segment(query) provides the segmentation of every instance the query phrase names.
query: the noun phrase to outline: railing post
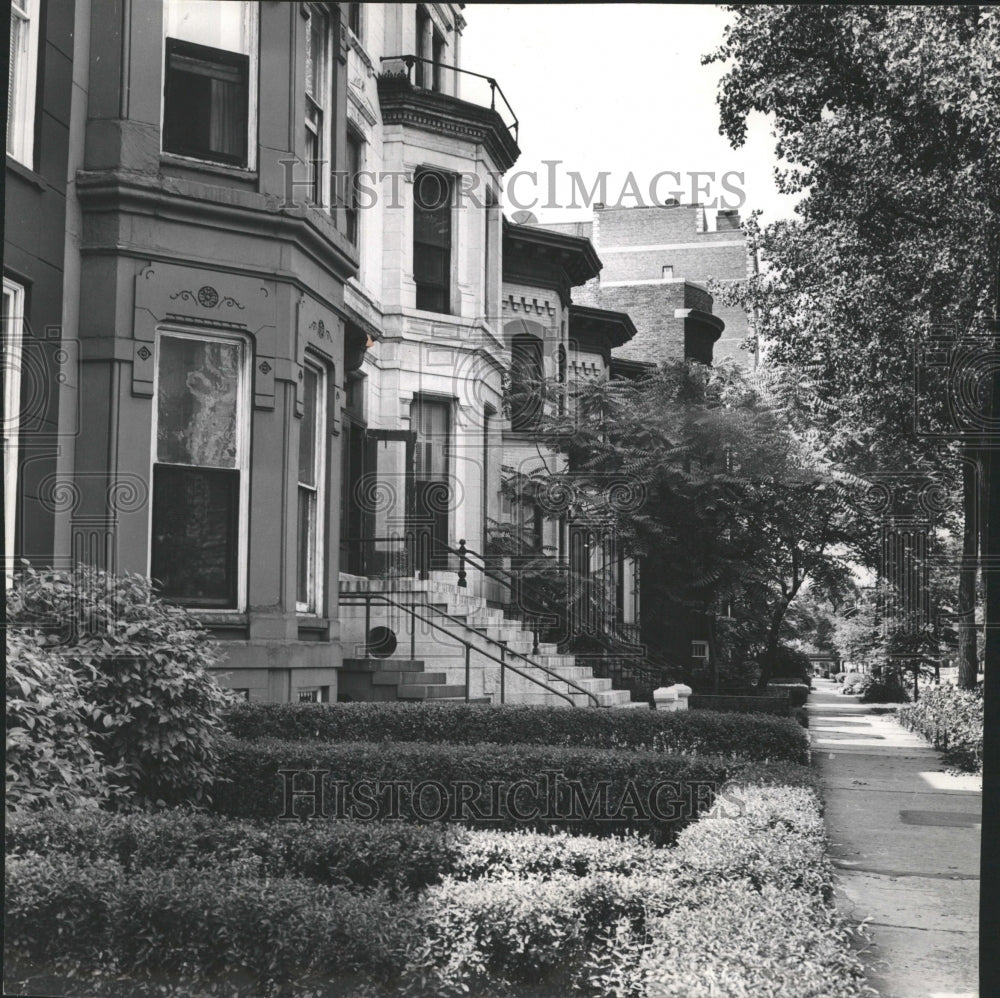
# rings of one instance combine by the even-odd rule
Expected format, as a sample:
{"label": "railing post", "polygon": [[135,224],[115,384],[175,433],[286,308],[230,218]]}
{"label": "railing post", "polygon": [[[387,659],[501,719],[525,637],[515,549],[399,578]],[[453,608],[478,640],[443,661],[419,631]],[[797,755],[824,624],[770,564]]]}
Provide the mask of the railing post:
{"label": "railing post", "polygon": [[489,81],[491,89],[491,110],[495,110],[495,102],[496,82],[494,79],[490,79]]}
{"label": "railing post", "polygon": [[410,616],[411,624],[411,640],[410,644],[411,656],[410,655],[411,661],[415,661],[415,634],[417,617],[416,616],[415,609],[417,604],[415,602],[411,606],[411,612]]}
{"label": "railing post", "polygon": [[419,565],[419,576],[421,581],[425,581],[428,579],[430,554],[430,533],[428,528],[422,528],[418,531]]}
{"label": "railing post", "polygon": [[458,587],[463,588],[467,588],[466,558],[466,540],[463,538],[459,540],[459,552]]}
{"label": "railing post", "polygon": [[506,669],[505,656],[507,648],[507,644],[506,640],[501,640],[500,643],[501,648],[500,653],[501,666],[500,671],[500,702],[502,706],[505,702],[505,675]]}
{"label": "railing post", "polygon": [[468,642],[465,645],[465,700],[467,704],[470,699],[470,668],[471,646]]}
{"label": "railing post", "polygon": [[539,653],[539,630],[536,622],[533,628],[533,647],[532,654],[537,656]]}

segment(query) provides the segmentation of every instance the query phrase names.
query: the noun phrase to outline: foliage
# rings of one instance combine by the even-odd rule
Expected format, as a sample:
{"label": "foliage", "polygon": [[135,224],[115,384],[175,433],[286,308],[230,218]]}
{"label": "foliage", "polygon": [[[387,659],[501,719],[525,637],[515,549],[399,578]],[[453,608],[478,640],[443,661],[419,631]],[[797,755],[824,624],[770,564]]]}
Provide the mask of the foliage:
{"label": "foliage", "polygon": [[202,626],[190,614],[155,597],[151,584],[140,576],[117,576],[87,567],[69,572],[37,572],[29,566],[20,573],[7,597],[10,627],[34,629],[43,634],[47,649],[77,675],[95,750],[110,773],[120,774],[123,787],[139,801],[174,803],[201,798],[213,780],[221,710],[235,699],[218,685],[208,670],[218,665],[218,654]]}
{"label": "foliage", "polygon": [[359,981],[366,977],[383,978],[392,974],[408,919],[407,908],[378,894],[365,898],[305,879],[278,877],[262,880],[233,863],[218,869],[200,869],[196,877],[185,865],[170,869],[139,869],[129,876],[115,860],[96,860],[81,865],[78,857],[56,852],[48,855],[27,853],[8,858],[5,920],[8,958],[69,976],[88,975],[91,996],[125,974],[136,984],[185,985],[204,995],[329,995],[329,980]]}
{"label": "foliage", "polygon": [[263,737],[328,741],[384,740],[475,745],[479,743],[653,749],[671,754],[735,754],[754,760],[784,759],[803,762],[808,745],[794,726],[773,718],[750,718],[728,714],[706,715],[696,712],[623,711],[513,705],[414,704],[402,702],[354,703],[319,705],[240,703],[226,711],[226,725],[231,733],[242,740]]}
{"label": "foliage", "polygon": [[111,778],[121,776],[106,767],[97,751],[88,724],[88,708],[84,698],[82,679],[53,650],[49,639],[31,629],[8,629],[6,635],[6,782],[5,807],[8,812],[45,807],[73,807],[105,800],[111,793]]}
{"label": "foliage", "polygon": [[[298,771],[293,789],[304,791],[292,803],[293,813],[305,819],[374,818],[410,821],[451,821],[478,828],[564,828],[577,833],[610,836],[634,829],[657,840],[668,840],[709,802],[733,763],[716,756],[677,757],[650,750],[626,751],[588,747],[505,744],[450,745],[409,742],[324,742],[262,739],[252,742],[231,740],[224,748],[220,770],[227,782],[216,785],[212,806],[216,812],[235,817],[272,818],[283,814],[285,780],[278,771]],[[322,784],[322,801],[311,795]],[[337,790],[336,781],[349,784]]]}
{"label": "foliage", "polygon": [[772,682],[769,686],[770,689],[778,691],[784,690],[788,692],[790,704],[794,708],[799,708],[804,706],[808,697],[810,688],[806,683],[786,682]]}
{"label": "foliage", "polygon": [[[803,386],[799,404],[821,428],[834,456],[879,474],[883,489],[888,472],[895,515],[929,506],[930,520],[953,531],[962,523],[963,549],[957,589],[961,684],[975,684],[976,512],[980,508],[983,456],[972,443],[942,442],[941,435],[957,438],[983,417],[982,402],[963,396],[958,367],[993,350],[980,331],[998,302],[1000,263],[1000,155],[994,138],[1000,123],[1000,12],[992,5],[827,5],[817,9],[785,4],[732,6],[733,20],[719,49],[705,59],[726,64],[719,95],[722,131],[737,146],[745,140],[747,115],[758,111],[772,117],[779,155],[788,165],[778,180],[784,192],[805,194],[798,206],[799,219],[775,223],[762,230],[754,219],[747,227],[752,246],[765,258],[762,271],[724,299],[747,308],[769,364],[793,372]],[[907,480],[924,484],[925,505],[907,491]]]}
{"label": "foliage", "polygon": [[789,698],[784,692],[772,690],[765,694],[741,694],[731,693],[717,696],[709,694],[692,694],[689,698],[689,707],[691,711],[719,711],[729,713],[742,713],[760,716],[767,715],[782,717],[790,717],[791,707]]}
{"label": "foliage", "polygon": [[922,692],[918,701],[901,707],[897,716],[903,726],[931,741],[936,749],[944,751],[946,760],[964,770],[981,771],[983,763],[983,742],[984,702],[982,688],[970,691],[961,690],[951,685],[943,685]]}
{"label": "foliage", "polygon": [[145,869],[162,870],[183,866],[195,872],[237,862],[260,878],[301,877],[323,884],[358,891],[384,890],[393,895],[414,895],[456,866],[462,842],[457,830],[440,825],[424,826],[394,822],[259,822],[232,819],[178,808],[150,814],[117,814],[94,810],[51,810],[44,814],[11,816],[6,824],[7,853],[57,853],[75,856],[83,864],[109,859],[119,864],[126,876]]}
{"label": "foliage", "polygon": [[904,703],[909,700],[909,695],[902,683],[899,671],[895,669],[883,669],[879,675],[865,675],[861,683],[855,687],[855,691],[860,694],[861,703]]}

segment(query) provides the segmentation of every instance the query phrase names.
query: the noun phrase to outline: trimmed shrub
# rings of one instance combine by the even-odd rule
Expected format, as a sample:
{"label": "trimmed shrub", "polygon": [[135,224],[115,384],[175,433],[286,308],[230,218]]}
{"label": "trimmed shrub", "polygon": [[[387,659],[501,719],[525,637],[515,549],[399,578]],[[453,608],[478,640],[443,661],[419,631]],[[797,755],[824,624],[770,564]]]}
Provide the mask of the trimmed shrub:
{"label": "trimmed shrub", "polygon": [[214,810],[235,817],[277,817],[283,813],[286,786],[298,792],[290,813],[304,817],[401,818],[406,821],[453,821],[486,828],[559,828],[605,836],[637,829],[660,840],[669,839],[713,799],[714,789],[726,779],[729,762],[715,757],[676,757],[649,750],[621,751],[587,747],[512,745],[459,745],[392,742],[241,741],[233,739],[223,749],[221,770],[229,780],[213,790]]}
{"label": "trimmed shrub", "polygon": [[782,691],[768,695],[750,694],[729,694],[725,695],[693,694],[689,697],[689,710],[697,710],[719,712],[747,713],[785,717],[790,716],[791,709],[788,695]]}
{"label": "trimmed shrub", "polygon": [[[233,735],[245,739],[266,737],[329,742],[382,740],[449,744],[546,745],[586,746],[621,749],[654,749],[672,754],[732,754],[763,761],[774,759],[803,761],[809,742],[794,724],[774,718],[683,712],[584,710],[569,707],[491,706],[457,704],[363,703],[316,705],[241,703],[227,710],[226,724]],[[788,711],[787,698],[782,698],[785,715]]]}
{"label": "trimmed shrub", "polygon": [[87,720],[88,709],[82,695],[80,677],[55,653],[45,637],[30,629],[18,630],[8,629],[6,635],[7,670],[6,675],[6,784],[5,807],[8,812],[45,807],[74,807],[107,799],[111,793],[110,785],[121,772],[107,768],[95,750]]}
{"label": "trimmed shrub", "polygon": [[860,693],[862,703],[906,703],[909,699],[909,694],[902,684],[901,678],[895,670],[888,670],[878,676],[866,675],[861,682],[854,687],[856,693]]}
{"label": "trimmed shrub", "polygon": [[392,894],[415,894],[456,866],[463,844],[457,829],[390,822],[258,822],[234,820],[214,815],[176,809],[152,814],[113,814],[97,811],[51,811],[43,815],[16,816],[7,822],[6,846],[9,854],[56,853],[74,857],[82,863],[116,862],[127,875],[148,869],[163,870],[181,866],[199,872],[241,862],[261,877],[303,877],[321,884],[357,889],[383,888]]}
{"label": "trimmed shrub", "polygon": [[864,984],[863,967],[852,945],[854,932],[835,910],[805,891],[766,884],[757,889],[749,880],[740,879],[694,885],[683,902],[653,920],[650,926],[651,945],[643,951],[636,972],[625,979],[635,990],[605,990],[615,998],[638,993],[653,998],[689,998],[694,995],[767,996],[771,998],[871,998],[875,993]]}
{"label": "trimmed shrub", "polygon": [[946,761],[959,768],[974,772],[981,771],[983,763],[983,741],[984,703],[982,687],[969,691],[950,685],[942,685],[922,692],[918,701],[900,708],[896,717],[904,727],[921,735],[933,744],[935,749],[944,752]]}
{"label": "trimmed shrub", "polygon": [[839,683],[843,683],[849,674],[845,672],[839,672],[832,677],[835,681]]}
{"label": "trimmed shrub", "polygon": [[35,629],[46,636],[47,648],[78,675],[87,710],[94,748],[107,767],[122,774],[124,787],[141,801],[173,803],[199,800],[214,780],[215,742],[221,728],[221,710],[235,698],[221,688],[207,670],[218,663],[218,654],[204,629],[192,615],[155,597],[149,581],[136,575],[118,577],[86,566],[73,572],[38,572],[28,567],[19,575],[7,598],[10,624]]}
{"label": "trimmed shrub", "polygon": [[809,684],[799,682],[790,682],[780,680],[776,681],[772,681],[768,684],[768,688],[778,692],[787,692],[790,704],[793,709],[803,707],[807,700],[810,690]]}
{"label": "trimmed shrub", "polygon": [[844,675],[842,693],[852,695],[859,691],[865,680],[865,674],[859,673],[848,673]]}
{"label": "trimmed shrub", "polygon": [[350,985],[367,977],[384,979],[399,971],[399,959],[412,918],[410,909],[379,895],[361,897],[304,879],[278,877],[262,881],[236,866],[201,870],[194,877],[190,868],[141,870],[129,877],[113,860],[81,865],[75,856],[26,854],[8,861],[6,924],[9,957],[19,964],[88,978],[88,995],[108,987],[117,992],[115,980],[127,975],[136,984],[190,987],[193,994],[330,994],[331,978],[348,994],[355,993]]}

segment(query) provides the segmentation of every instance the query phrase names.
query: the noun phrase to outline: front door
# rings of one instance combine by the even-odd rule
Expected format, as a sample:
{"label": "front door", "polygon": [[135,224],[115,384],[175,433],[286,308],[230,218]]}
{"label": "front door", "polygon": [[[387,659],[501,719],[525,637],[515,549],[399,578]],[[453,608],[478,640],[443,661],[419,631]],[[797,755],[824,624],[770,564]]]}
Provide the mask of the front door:
{"label": "front door", "polygon": [[447,569],[449,565],[450,514],[453,503],[453,491],[449,472],[451,401],[418,398],[411,403],[411,425],[416,437],[414,467],[414,506],[411,527],[425,547],[428,567],[435,569]]}

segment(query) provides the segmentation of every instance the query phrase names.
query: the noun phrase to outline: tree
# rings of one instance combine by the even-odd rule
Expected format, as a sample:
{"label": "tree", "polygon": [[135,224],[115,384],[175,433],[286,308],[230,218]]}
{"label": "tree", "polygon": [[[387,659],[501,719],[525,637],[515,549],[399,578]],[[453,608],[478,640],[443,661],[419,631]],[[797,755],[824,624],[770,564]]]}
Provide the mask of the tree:
{"label": "tree", "polygon": [[976,508],[982,501],[983,457],[972,443],[941,447],[918,431],[955,431],[953,411],[936,407],[927,386],[915,386],[912,367],[929,335],[951,329],[962,335],[981,326],[992,312],[1000,226],[1000,155],[995,139],[1000,121],[1000,10],[990,6],[749,5],[728,7],[734,17],[721,46],[704,61],[727,64],[719,95],[721,130],[737,147],[745,140],[748,113],[757,110],[773,118],[779,156],[790,166],[778,176],[781,190],[805,195],[797,208],[802,219],[749,230],[768,267],[734,296],[749,310],[772,363],[808,366],[815,389],[810,402],[814,414],[826,427],[836,457],[913,468],[960,478],[964,507],[963,569],[959,583],[962,686],[975,684]]}
{"label": "tree", "polygon": [[[684,363],[665,366],[636,381],[585,382],[577,387],[567,413],[548,418],[540,433],[543,443],[567,456],[566,470],[539,469],[513,485],[520,496],[562,492],[581,516],[610,524],[629,551],[646,556],[643,618],[655,620],[669,614],[671,603],[705,616],[709,624],[710,656],[718,660],[716,620],[730,604],[740,605],[745,637],[750,633],[761,649],[761,685],[766,685],[776,658],[788,609],[806,585],[835,597],[850,585],[849,547],[862,529],[853,482],[838,475],[814,440],[796,435],[782,411],[772,408],[736,367],[707,368]],[[615,501],[626,494],[631,502]]]}

